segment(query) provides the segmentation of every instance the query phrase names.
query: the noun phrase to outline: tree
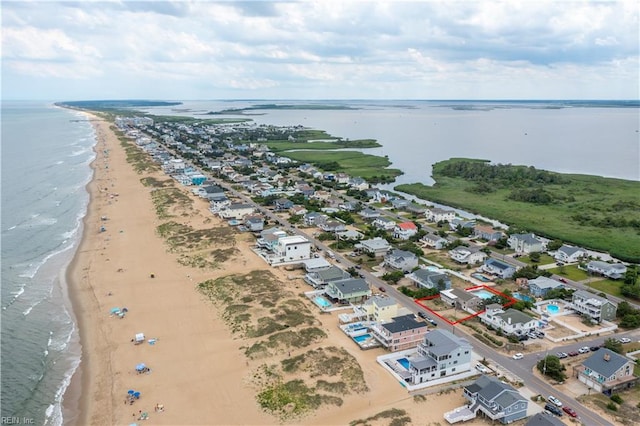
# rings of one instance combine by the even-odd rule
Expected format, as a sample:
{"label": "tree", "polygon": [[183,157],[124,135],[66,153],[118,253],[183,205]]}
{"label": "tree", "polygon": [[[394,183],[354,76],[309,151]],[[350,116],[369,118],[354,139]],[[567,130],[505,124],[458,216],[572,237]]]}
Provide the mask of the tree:
{"label": "tree", "polygon": [[551,240],[547,245],[547,250],[552,251],[557,251],[563,244],[564,243],[560,240]]}
{"label": "tree", "polygon": [[558,357],[554,355],[547,355],[546,357],[540,360],[537,364],[537,368],[542,374],[551,378],[559,382],[561,382],[565,380],[567,376],[564,372],[566,368],[560,361]]}
{"label": "tree", "polygon": [[609,338],[605,340],[604,344],[604,348],[606,348],[612,351],[617,353],[622,354],[624,350],[623,349],[622,343],[617,340],[613,338]]}
{"label": "tree", "polygon": [[530,253],[529,257],[532,262],[537,263],[541,260],[540,259],[541,256],[539,252],[533,252],[531,253]]}
{"label": "tree", "polygon": [[383,275],[381,278],[386,281],[394,284],[404,277],[404,273],[403,271],[397,270],[398,271],[389,272]]}

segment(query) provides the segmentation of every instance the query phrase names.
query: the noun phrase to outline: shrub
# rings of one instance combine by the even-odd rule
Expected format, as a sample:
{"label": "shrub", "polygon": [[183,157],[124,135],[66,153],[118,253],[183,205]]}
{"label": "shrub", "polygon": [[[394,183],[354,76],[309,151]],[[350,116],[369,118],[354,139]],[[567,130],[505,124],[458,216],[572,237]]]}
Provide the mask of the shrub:
{"label": "shrub", "polygon": [[613,402],[609,402],[606,407],[608,409],[612,411],[617,411],[617,405]]}
{"label": "shrub", "polygon": [[619,394],[614,394],[610,397],[611,401],[612,401],[618,404],[622,404],[623,402],[623,400]]}

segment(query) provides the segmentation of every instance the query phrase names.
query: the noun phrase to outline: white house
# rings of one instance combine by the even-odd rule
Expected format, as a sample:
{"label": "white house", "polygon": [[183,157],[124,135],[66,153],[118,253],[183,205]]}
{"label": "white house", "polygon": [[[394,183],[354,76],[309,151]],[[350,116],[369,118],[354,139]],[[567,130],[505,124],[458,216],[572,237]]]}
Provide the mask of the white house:
{"label": "white house", "polygon": [[410,221],[397,224],[394,228],[393,237],[397,239],[404,240],[408,240],[413,236],[417,234],[418,230],[416,224]]}
{"label": "white house", "polygon": [[290,262],[296,260],[303,260],[311,258],[311,242],[302,236],[298,235],[288,236],[279,238],[274,252],[275,256],[281,258],[281,262]]}
{"label": "white house", "polygon": [[428,207],[425,212],[425,216],[428,222],[449,222],[453,220],[456,216],[455,211],[449,209],[445,209],[434,207]]}
{"label": "white house", "polygon": [[254,212],[254,208],[252,204],[238,203],[233,203],[218,212],[219,216],[224,219],[241,219],[248,215],[250,215]]}
{"label": "white house", "polygon": [[425,234],[420,240],[423,246],[430,248],[439,250],[445,247],[448,243],[447,239],[440,236],[436,234]]}
{"label": "white house", "polygon": [[514,250],[518,253],[524,253],[526,254],[536,252],[540,252],[544,251],[544,246],[543,242],[539,239],[532,233],[526,234],[514,234],[510,236],[507,241],[510,248]]}
{"label": "white house", "polygon": [[505,262],[492,258],[487,258],[481,268],[481,270],[489,274],[496,276],[500,278],[505,279],[511,278],[516,271],[516,267]]}
{"label": "white house", "polygon": [[407,381],[413,384],[417,384],[470,371],[472,367],[471,363],[472,357],[472,346],[466,339],[456,336],[447,330],[438,329],[431,331],[425,335],[423,341],[417,345],[417,354],[408,356],[410,376]]}
{"label": "white house", "polygon": [[407,272],[418,266],[418,257],[412,252],[395,249],[388,253],[384,257],[384,262],[385,266],[390,268]]}
{"label": "white house", "polygon": [[396,222],[391,219],[384,217],[378,217],[370,224],[377,229],[381,229],[387,231],[393,230],[396,226]]}
{"label": "white house", "polygon": [[428,288],[436,288],[439,290],[451,289],[451,280],[445,272],[421,268],[416,270],[407,276],[410,280],[414,281],[417,287]]}
{"label": "white house", "polygon": [[573,263],[578,262],[582,258],[588,256],[587,251],[579,247],[570,246],[566,245],[562,245],[556,252],[554,256],[555,260],[559,262],[569,263]]}
{"label": "white house", "polygon": [[448,252],[450,258],[459,263],[464,264],[471,264],[469,265],[477,264],[483,262],[487,258],[487,254],[480,250],[480,247],[474,246],[468,247],[462,246],[458,246]]}
{"label": "white house", "polygon": [[605,298],[596,295],[590,292],[583,290],[576,290],[572,296],[571,308],[576,311],[586,316],[599,323],[603,320],[610,321],[616,319],[617,304],[614,303]]}
{"label": "white house", "polygon": [[365,253],[372,254],[375,256],[382,256],[388,252],[391,247],[387,240],[381,237],[377,237],[367,240],[363,240],[358,243],[353,247]]}
{"label": "white house", "polygon": [[602,275],[612,279],[618,279],[622,278],[626,274],[627,268],[624,264],[618,263],[609,263],[601,261],[592,261],[587,264],[587,269],[589,273]]}
{"label": "white house", "polygon": [[511,308],[504,311],[502,306],[498,304],[493,304],[486,307],[486,311],[478,316],[482,322],[500,330],[507,335],[522,336],[534,331],[538,325],[538,320],[518,310]]}

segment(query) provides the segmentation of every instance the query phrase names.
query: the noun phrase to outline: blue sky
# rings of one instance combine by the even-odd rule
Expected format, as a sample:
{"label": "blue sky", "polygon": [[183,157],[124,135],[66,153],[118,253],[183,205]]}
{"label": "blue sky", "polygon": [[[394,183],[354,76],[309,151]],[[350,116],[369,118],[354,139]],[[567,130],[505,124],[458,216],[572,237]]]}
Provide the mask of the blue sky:
{"label": "blue sky", "polygon": [[639,1],[510,0],[506,1],[361,1],[357,0],[279,1],[52,1],[2,0],[2,98],[62,100],[95,99],[420,99],[638,99],[640,74],[639,55]]}

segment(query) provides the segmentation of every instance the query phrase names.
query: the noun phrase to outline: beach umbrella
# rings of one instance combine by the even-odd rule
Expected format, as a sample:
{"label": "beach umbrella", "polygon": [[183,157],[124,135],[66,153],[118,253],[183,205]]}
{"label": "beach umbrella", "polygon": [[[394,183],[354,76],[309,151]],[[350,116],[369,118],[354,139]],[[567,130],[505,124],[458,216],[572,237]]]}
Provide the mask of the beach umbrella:
{"label": "beach umbrella", "polygon": [[110,314],[115,314],[120,312],[120,308],[116,307],[115,307],[113,308],[112,308],[110,312],[112,313]]}
{"label": "beach umbrella", "polygon": [[135,391],[130,389],[127,393],[129,394],[127,395],[134,395]]}
{"label": "beach umbrella", "polygon": [[139,398],[141,394],[139,393],[141,392],[136,392],[132,395],[136,398]]}
{"label": "beach umbrella", "polygon": [[143,363],[139,363],[136,367],[137,372],[138,371],[141,371],[145,369],[146,367],[147,366]]}

